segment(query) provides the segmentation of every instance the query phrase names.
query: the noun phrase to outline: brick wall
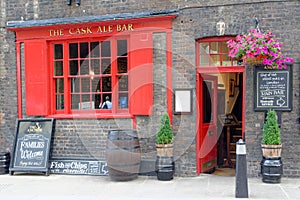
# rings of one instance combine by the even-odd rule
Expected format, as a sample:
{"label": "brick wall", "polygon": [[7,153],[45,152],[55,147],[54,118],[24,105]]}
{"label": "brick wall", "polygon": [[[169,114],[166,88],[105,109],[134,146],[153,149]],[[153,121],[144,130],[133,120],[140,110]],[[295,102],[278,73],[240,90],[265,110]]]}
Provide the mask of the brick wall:
{"label": "brick wall", "polygon": [[131,129],[132,125],[132,121],[129,119],[108,119],[104,120],[90,119],[74,119],[70,120],[56,120],[54,137],[53,144],[52,157],[67,158],[94,158],[102,160],[105,160],[106,145],[107,135],[109,130],[124,129]]}
{"label": "brick wall", "polygon": [[[254,18],[259,17],[261,30],[272,30],[283,44],[283,52],[287,55],[294,58],[296,62],[293,68],[293,110],[282,114],[282,129],[284,176],[300,177],[300,116],[299,97],[300,73],[299,68],[300,56],[299,52],[300,46],[300,12],[300,2],[291,0],[284,1],[264,0],[266,1],[238,0],[215,1],[211,0],[192,0],[188,1],[176,0],[169,1],[106,0],[102,1],[94,0],[83,0],[80,6],[71,5],[67,6],[63,0],[2,0],[0,6],[0,121],[0,151],[10,151],[12,147],[17,111],[15,39],[14,33],[6,30],[5,25],[7,21],[46,19],[61,17],[74,17],[120,13],[128,13],[169,9],[179,9],[179,15],[173,22],[172,44],[173,58],[172,70],[173,78],[173,88],[189,88],[193,90],[193,99],[195,100],[195,85],[196,81],[195,60],[195,39],[217,35],[216,22],[223,21],[226,25],[225,35],[235,35],[254,27]],[[104,154],[106,133],[109,129],[121,127],[131,128],[131,119],[109,120],[92,120],[56,120],[56,127],[53,152],[52,156],[57,157],[61,156],[72,157],[90,157],[103,158]],[[162,112],[166,107],[165,84],[165,73],[164,69],[165,57],[163,51],[165,43],[161,42],[166,38],[164,34],[158,33],[154,35],[155,55],[155,63],[154,108],[153,116],[147,117],[143,116],[137,117],[137,126],[142,145],[143,159],[153,159],[155,155],[155,134],[157,130],[157,124]],[[195,143],[196,129],[196,113],[194,112],[190,115],[173,115],[173,128],[176,135],[175,144],[176,175],[184,176],[194,176],[196,171],[195,163],[196,157]],[[246,99],[246,113],[245,130],[247,144],[248,174],[252,176],[259,176],[261,155],[260,148],[261,131],[264,114],[260,112],[254,112],[252,104],[253,98],[253,72],[250,66],[246,73],[247,82]]]}

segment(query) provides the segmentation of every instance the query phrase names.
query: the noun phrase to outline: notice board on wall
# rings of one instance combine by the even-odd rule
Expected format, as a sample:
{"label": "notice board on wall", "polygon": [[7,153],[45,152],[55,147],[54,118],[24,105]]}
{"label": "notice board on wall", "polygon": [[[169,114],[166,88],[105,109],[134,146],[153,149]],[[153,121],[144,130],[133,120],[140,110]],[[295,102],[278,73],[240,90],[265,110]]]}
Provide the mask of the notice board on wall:
{"label": "notice board on wall", "polygon": [[16,123],[16,130],[14,146],[9,171],[12,176],[14,172],[43,172],[47,175],[49,175],[49,161],[51,142],[54,125],[54,119],[38,118],[31,119],[18,119]]}
{"label": "notice board on wall", "polygon": [[275,70],[271,70],[263,69],[263,67],[256,67],[254,74],[254,107],[255,111],[266,111],[270,109],[281,111],[292,111],[292,66],[289,64],[287,69]]}

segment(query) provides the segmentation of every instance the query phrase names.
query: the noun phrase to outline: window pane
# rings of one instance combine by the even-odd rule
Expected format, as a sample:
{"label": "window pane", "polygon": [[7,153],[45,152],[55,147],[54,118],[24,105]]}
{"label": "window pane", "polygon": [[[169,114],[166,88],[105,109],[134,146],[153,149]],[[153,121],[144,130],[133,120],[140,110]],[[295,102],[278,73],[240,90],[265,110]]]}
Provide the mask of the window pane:
{"label": "window pane", "polygon": [[92,58],[99,57],[100,57],[99,44],[99,42],[91,42],[90,45],[90,55]]}
{"label": "window pane", "polygon": [[54,58],[57,59],[63,59],[63,45],[61,44],[55,44],[54,47]]}
{"label": "window pane", "polygon": [[200,66],[209,66],[209,56],[206,54],[202,54],[204,55],[200,55]]}
{"label": "window pane", "polygon": [[95,75],[99,75],[100,73],[100,60],[98,59],[94,59],[92,60],[91,61],[91,69],[94,73]]}
{"label": "window pane", "polygon": [[64,95],[63,94],[59,94],[57,95],[56,96],[56,110],[63,110],[64,108]]}
{"label": "window pane", "polygon": [[202,54],[200,55],[209,54],[209,43],[205,43],[204,41],[204,43],[200,43],[200,54]]}
{"label": "window pane", "polygon": [[70,70],[69,71],[70,75],[77,75],[78,73],[78,61],[76,60],[70,60],[69,62],[69,66]]}
{"label": "window pane", "polygon": [[69,44],[69,58],[78,58],[78,44],[76,43],[73,43]]}
{"label": "window pane", "polygon": [[211,98],[212,98],[212,83],[209,81],[203,81],[203,97],[202,95],[203,101],[203,105],[202,110],[203,108],[203,123],[207,123],[211,122],[212,118],[212,102],[213,102]]}
{"label": "window pane", "polygon": [[97,77],[93,79],[92,82],[92,92],[100,92],[100,79],[101,78]]}
{"label": "window pane", "polygon": [[95,106],[94,101],[91,101],[90,96],[88,93],[87,95],[83,95],[81,96],[82,100],[79,107],[80,107],[80,109],[84,110],[88,110],[96,108],[94,106],[94,104]]}
{"label": "window pane", "polygon": [[89,73],[89,61],[87,60],[81,60],[80,63],[80,75],[88,75]]}
{"label": "window pane", "polygon": [[222,55],[222,66],[231,66],[231,60],[229,56],[227,55]]}
{"label": "window pane", "polygon": [[80,43],[80,58],[84,58],[89,57],[88,54],[89,54],[88,43],[86,42],[84,43]]}
{"label": "window pane", "polygon": [[109,57],[111,56],[110,41],[105,41],[101,43],[101,56],[104,57]]}
{"label": "window pane", "polygon": [[62,76],[63,74],[63,62],[61,61],[55,61],[54,66],[55,64],[54,71],[54,75],[57,76]]}
{"label": "window pane", "polygon": [[117,43],[117,56],[127,56],[127,40],[118,40]]}
{"label": "window pane", "polygon": [[81,81],[81,88],[82,92],[86,93],[90,92],[90,78],[82,78]]}
{"label": "window pane", "polygon": [[99,108],[101,101],[100,94],[95,94],[94,97],[94,108],[97,109],[101,109]]}
{"label": "window pane", "polygon": [[228,46],[227,46],[226,42],[222,42],[222,53],[224,54],[228,54],[229,50]]}
{"label": "window pane", "polygon": [[119,91],[128,91],[128,76],[120,76],[119,78],[118,85]]}
{"label": "window pane", "polygon": [[219,42],[211,42],[210,45],[210,54],[218,54],[219,52]]}
{"label": "window pane", "polygon": [[108,98],[110,102],[114,102],[113,101],[111,93],[107,93],[109,94],[103,94],[102,97],[101,102],[103,102]]}
{"label": "window pane", "polygon": [[80,79],[78,78],[71,78],[71,92],[74,93],[79,93],[80,91],[80,86],[79,88],[80,83]]}
{"label": "window pane", "polygon": [[105,92],[110,92],[111,90],[111,77],[103,77],[102,80],[102,91]]}
{"label": "window pane", "polygon": [[102,69],[102,73],[105,74],[111,74],[111,60],[109,59],[102,59],[101,63]]}
{"label": "window pane", "polygon": [[86,95],[82,95],[82,102],[90,102],[90,95],[88,94],[84,94]]}
{"label": "window pane", "polygon": [[211,65],[216,66],[220,66],[220,55],[212,55],[210,56],[212,60],[211,61]]}
{"label": "window pane", "polygon": [[64,93],[64,79],[62,78],[58,79],[56,79],[56,91],[55,89],[56,93]]}
{"label": "window pane", "polygon": [[120,57],[122,58],[118,58],[117,61],[118,69],[118,73],[127,73],[127,57]]}
{"label": "window pane", "polygon": [[118,105],[119,109],[124,109],[128,108],[128,94],[126,93],[119,93],[119,98]]}
{"label": "window pane", "polygon": [[75,110],[73,109],[79,109],[80,95],[76,94],[72,94],[74,95],[71,95],[71,109]]}

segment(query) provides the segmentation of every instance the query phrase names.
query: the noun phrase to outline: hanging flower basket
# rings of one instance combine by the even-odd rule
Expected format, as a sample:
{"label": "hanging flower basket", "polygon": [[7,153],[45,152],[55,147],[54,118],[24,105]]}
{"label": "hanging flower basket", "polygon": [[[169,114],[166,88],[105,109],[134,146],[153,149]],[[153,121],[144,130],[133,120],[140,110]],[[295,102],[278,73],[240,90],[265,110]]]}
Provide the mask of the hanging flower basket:
{"label": "hanging flower basket", "polygon": [[251,29],[248,34],[237,35],[235,39],[227,41],[227,44],[230,50],[229,52],[229,56],[236,59],[241,60],[246,64],[253,65],[263,64],[266,69],[283,69],[287,68],[286,63],[293,63],[294,61],[292,58],[284,56],[281,51],[282,44],[276,39],[271,31],[263,33],[255,29]]}
{"label": "hanging flower basket", "polygon": [[259,65],[263,64],[263,59],[251,58],[246,58],[245,61],[246,64],[251,65]]}

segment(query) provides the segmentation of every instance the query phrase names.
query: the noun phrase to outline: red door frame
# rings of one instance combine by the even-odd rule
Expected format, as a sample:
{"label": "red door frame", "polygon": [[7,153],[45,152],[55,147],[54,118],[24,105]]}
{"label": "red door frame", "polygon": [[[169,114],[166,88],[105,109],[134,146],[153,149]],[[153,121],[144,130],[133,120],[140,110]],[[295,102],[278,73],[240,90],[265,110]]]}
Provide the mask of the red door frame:
{"label": "red door frame", "polygon": [[200,79],[199,76],[200,74],[215,73],[235,73],[239,72],[242,73],[243,80],[243,89],[242,87],[243,93],[242,91],[243,96],[242,101],[243,99],[242,106],[242,135],[243,141],[245,138],[245,134],[244,136],[245,128],[245,115],[246,95],[245,96],[246,88],[246,77],[245,68],[244,66],[240,66],[232,67],[234,66],[230,67],[198,67],[196,71],[196,101],[198,102],[196,106],[196,158],[196,172],[199,176],[201,169],[201,164],[197,158],[200,152],[200,123],[199,123],[202,117],[200,114],[201,105],[199,105],[200,99],[200,92],[201,88],[199,88],[199,83]]}

